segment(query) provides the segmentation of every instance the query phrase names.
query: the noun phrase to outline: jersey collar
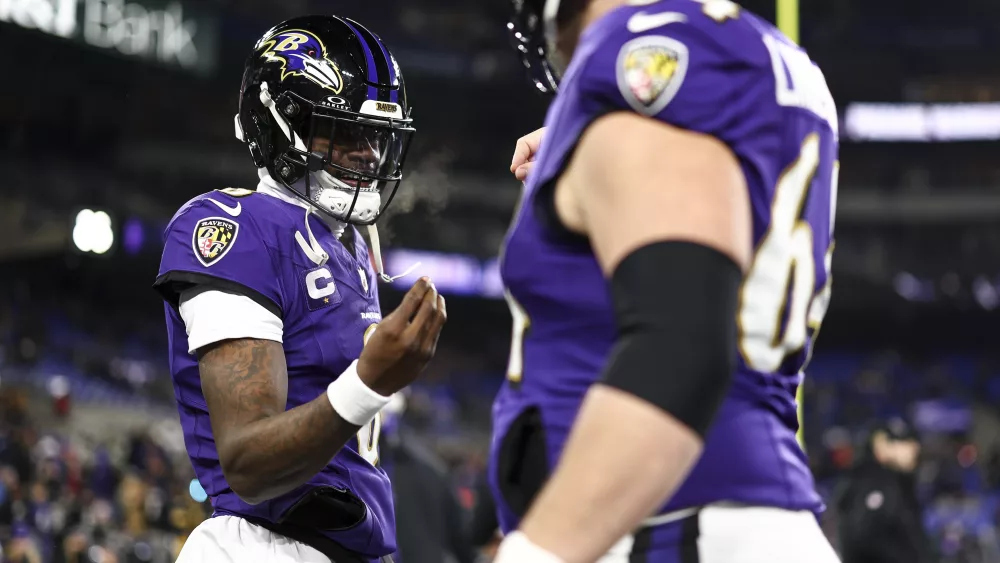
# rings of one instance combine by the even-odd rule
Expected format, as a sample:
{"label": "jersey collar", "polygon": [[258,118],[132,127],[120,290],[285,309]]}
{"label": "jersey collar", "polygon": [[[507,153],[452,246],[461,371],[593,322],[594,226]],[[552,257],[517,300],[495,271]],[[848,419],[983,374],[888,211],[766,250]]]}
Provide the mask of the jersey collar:
{"label": "jersey collar", "polygon": [[315,207],[309,204],[293,194],[289,189],[273,179],[270,175],[266,168],[258,168],[259,181],[256,192],[264,194],[276,198],[290,204],[309,210],[328,226],[332,233],[339,239],[346,228],[346,224],[318,211]]}

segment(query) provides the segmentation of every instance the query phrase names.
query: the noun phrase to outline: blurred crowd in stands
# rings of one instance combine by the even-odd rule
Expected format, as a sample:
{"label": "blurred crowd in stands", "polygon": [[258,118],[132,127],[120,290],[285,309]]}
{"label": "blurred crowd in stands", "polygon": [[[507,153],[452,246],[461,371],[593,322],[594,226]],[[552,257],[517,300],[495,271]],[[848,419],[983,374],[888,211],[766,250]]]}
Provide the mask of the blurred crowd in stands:
{"label": "blurred crowd in stands", "polygon": [[[4,538],[2,560],[14,563],[164,563],[172,561],[188,533],[207,516],[207,505],[194,499],[189,489],[191,468],[174,463],[162,448],[147,436],[136,434],[106,443],[89,443],[40,427],[34,423],[28,394],[6,385],[0,392],[0,528],[0,538]],[[59,412],[58,402],[53,402],[54,411]]]}

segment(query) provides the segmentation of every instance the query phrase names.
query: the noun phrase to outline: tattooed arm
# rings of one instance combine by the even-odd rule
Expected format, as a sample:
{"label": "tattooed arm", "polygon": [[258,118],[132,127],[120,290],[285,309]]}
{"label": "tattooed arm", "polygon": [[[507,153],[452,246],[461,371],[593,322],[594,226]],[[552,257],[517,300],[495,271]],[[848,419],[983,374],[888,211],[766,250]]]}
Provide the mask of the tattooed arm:
{"label": "tattooed arm", "polygon": [[[319,472],[360,428],[343,419],[334,409],[326,392],[308,403],[286,411],[288,381],[283,345],[271,340],[241,338],[220,341],[198,349],[201,383],[223,472],[232,490],[246,502],[255,504],[293,490]],[[387,398],[413,382],[434,354],[439,335],[446,320],[445,302],[428,278],[420,278],[406,294],[398,308],[384,318],[365,346],[357,362],[357,376],[368,390]]]}
{"label": "tattooed arm", "polygon": [[252,339],[223,340],[198,350],[202,389],[209,409],[211,424],[223,472],[230,487],[245,502],[256,504],[293,490],[321,471],[340,449],[361,428],[347,422],[336,413],[325,393],[310,402],[286,411],[287,389],[287,370],[282,345],[275,341]]}

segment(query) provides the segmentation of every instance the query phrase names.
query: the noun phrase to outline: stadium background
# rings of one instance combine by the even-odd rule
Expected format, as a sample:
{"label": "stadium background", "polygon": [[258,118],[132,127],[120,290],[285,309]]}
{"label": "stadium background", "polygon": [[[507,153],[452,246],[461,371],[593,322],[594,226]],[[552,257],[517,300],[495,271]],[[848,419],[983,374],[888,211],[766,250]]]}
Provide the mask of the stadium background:
{"label": "stadium background", "polygon": [[[300,0],[0,0],[0,542],[9,558],[27,561],[169,561],[188,531],[206,516],[207,508],[184,454],[167,371],[162,307],[151,287],[159,256],[161,231],[177,206],[198,193],[227,186],[254,187],[255,171],[232,131],[243,59],[260,33],[287,16],[331,11],[357,18],[379,33],[395,53],[405,74],[418,130],[401,193],[382,227],[388,236],[390,273],[422,261],[416,275],[431,275],[449,300],[450,319],[435,362],[411,394],[405,424],[446,460],[464,502],[471,507],[485,465],[490,401],[504,374],[511,325],[496,273],[496,254],[520,190],[507,171],[513,140],[539,126],[547,103],[530,90],[505,37],[506,1],[384,0],[365,3]],[[851,459],[858,432],[871,417],[908,416],[926,445],[918,476],[927,525],[947,562],[997,562],[1000,507],[1000,363],[995,348],[1000,293],[1000,61],[1000,4],[990,0],[842,0],[809,2],[801,10],[801,41],[824,69],[841,112],[842,149],[833,300],[805,385],[805,438],[813,467],[824,493]],[[776,14],[773,0],[741,2],[771,20]],[[383,288],[384,309],[393,308],[400,294]],[[824,522],[832,535],[837,514],[827,513]]]}

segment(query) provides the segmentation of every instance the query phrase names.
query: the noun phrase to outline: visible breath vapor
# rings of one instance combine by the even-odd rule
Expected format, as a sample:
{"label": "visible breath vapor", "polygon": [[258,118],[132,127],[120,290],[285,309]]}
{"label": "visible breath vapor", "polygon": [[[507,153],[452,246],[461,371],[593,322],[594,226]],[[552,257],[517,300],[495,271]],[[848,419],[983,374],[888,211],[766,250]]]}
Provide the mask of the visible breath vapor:
{"label": "visible breath vapor", "polygon": [[378,223],[380,235],[384,242],[390,243],[393,237],[392,220],[398,216],[412,212],[422,202],[421,219],[432,224],[440,220],[440,214],[447,206],[450,191],[453,187],[449,179],[448,171],[455,158],[454,153],[448,149],[442,149],[421,158],[414,167],[404,173],[404,178],[390,206],[384,213]]}

